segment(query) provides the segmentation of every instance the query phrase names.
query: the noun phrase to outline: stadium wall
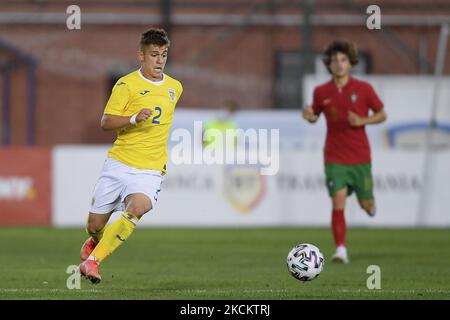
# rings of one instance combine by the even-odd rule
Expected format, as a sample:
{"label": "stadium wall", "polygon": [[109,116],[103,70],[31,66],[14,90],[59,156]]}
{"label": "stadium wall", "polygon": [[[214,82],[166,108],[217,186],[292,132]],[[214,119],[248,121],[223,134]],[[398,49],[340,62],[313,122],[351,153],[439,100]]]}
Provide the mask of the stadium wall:
{"label": "stadium wall", "polygon": [[[3,1],[0,7],[0,41],[31,56],[37,61],[36,98],[36,141],[38,145],[107,143],[112,139],[110,134],[97,130],[99,118],[110,94],[115,78],[137,69],[136,51],[140,33],[155,24],[148,22],[98,24],[83,22],[82,29],[69,31],[65,24],[67,1]],[[172,46],[167,72],[181,81],[184,86],[184,92],[180,102],[184,107],[220,109],[224,100],[238,98],[240,104],[246,109],[285,107],[277,104],[276,89],[280,84],[277,74],[280,70],[278,59],[281,53],[301,52],[305,45],[302,38],[303,29],[298,25],[246,25],[247,13],[254,11],[257,4],[252,1],[234,1],[241,3],[238,8],[227,7],[203,8],[195,6],[198,17],[204,15],[238,13],[244,24],[240,26],[223,25],[220,18],[216,24],[175,24],[171,29]],[[357,43],[359,48],[368,58],[368,74],[431,74],[438,42],[439,28],[437,24],[418,26],[389,26],[383,21],[383,32],[369,31],[365,26],[325,25],[313,26],[311,44],[314,53],[321,53],[328,43],[336,38],[347,38]],[[27,117],[26,100],[23,93],[27,91],[26,70],[15,66],[12,75],[12,113],[11,144],[22,144],[26,142],[24,121]],[[159,6],[145,1],[108,5],[108,1],[81,1],[82,13],[126,14],[159,14]],[[342,14],[365,14],[365,6],[360,2],[360,11],[356,11],[346,4],[340,10],[332,9],[327,1],[316,1],[318,15],[334,13],[337,19]],[[449,7],[429,5],[416,8],[412,5],[407,8],[411,18],[420,14],[440,15],[435,19],[449,14]],[[44,14],[58,13],[61,20],[56,23],[32,23],[26,19],[21,22],[17,17],[26,12],[33,13],[40,19]],[[257,10],[253,13],[282,13],[289,14],[290,19],[301,19],[301,0],[291,7],[280,11]],[[177,1],[175,15],[193,13],[192,9],[180,6],[183,1]],[[399,10],[388,11],[383,3],[383,15],[397,15]],[[406,7],[401,0],[389,1],[395,7]],[[444,74],[448,74],[450,69],[450,59],[446,58]],[[0,48],[0,56],[13,54]],[[16,22],[5,23],[10,18]],[[228,20],[234,17],[223,16]]]}

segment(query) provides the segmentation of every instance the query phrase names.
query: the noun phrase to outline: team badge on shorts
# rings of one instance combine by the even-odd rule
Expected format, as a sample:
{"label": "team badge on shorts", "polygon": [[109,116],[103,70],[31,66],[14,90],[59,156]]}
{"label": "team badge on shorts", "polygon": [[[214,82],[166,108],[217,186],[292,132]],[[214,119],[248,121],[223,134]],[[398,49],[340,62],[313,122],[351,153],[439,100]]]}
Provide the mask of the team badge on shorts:
{"label": "team badge on shorts", "polygon": [[335,182],[334,184],[334,180],[330,179],[327,181],[327,185],[330,190],[334,188]]}
{"label": "team badge on shorts", "polygon": [[173,88],[169,88],[168,91],[169,96],[171,100],[171,101],[175,101],[176,96],[175,91]]}

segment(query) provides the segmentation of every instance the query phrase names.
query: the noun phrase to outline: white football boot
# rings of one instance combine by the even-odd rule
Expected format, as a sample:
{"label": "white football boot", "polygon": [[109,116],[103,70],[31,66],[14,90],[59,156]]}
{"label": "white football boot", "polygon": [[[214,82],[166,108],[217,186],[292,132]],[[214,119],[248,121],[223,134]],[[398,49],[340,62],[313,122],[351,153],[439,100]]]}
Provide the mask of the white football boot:
{"label": "white football boot", "polygon": [[332,257],[332,262],[347,264],[349,263],[349,259],[347,253],[346,247],[342,246],[338,246],[335,253]]}

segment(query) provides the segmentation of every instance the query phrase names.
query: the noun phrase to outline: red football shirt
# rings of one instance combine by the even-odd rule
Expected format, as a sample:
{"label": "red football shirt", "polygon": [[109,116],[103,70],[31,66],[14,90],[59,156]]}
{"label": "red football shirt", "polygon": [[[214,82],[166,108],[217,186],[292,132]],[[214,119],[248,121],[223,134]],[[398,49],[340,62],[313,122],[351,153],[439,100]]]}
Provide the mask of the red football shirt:
{"label": "red football shirt", "polygon": [[367,163],[371,161],[370,145],[364,127],[355,128],[350,126],[348,119],[348,112],[351,111],[362,117],[367,117],[370,109],[377,112],[383,108],[383,104],[369,83],[350,77],[346,85],[339,90],[332,80],[315,88],[313,98],[313,111],[317,115],[323,112],[325,115],[327,126],[327,130],[326,141],[324,151],[325,163],[350,164],[354,164]]}

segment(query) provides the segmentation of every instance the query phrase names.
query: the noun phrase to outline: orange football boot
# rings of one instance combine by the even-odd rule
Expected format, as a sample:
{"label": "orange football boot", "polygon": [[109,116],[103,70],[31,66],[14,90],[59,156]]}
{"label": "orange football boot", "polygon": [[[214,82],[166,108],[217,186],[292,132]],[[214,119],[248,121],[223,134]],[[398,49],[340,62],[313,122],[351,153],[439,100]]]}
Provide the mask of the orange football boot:
{"label": "orange football boot", "polygon": [[98,284],[101,280],[101,276],[100,276],[98,268],[99,268],[99,264],[97,261],[91,260],[85,260],[85,261],[81,263],[79,267],[80,273],[81,275],[90,280],[93,284]]}

